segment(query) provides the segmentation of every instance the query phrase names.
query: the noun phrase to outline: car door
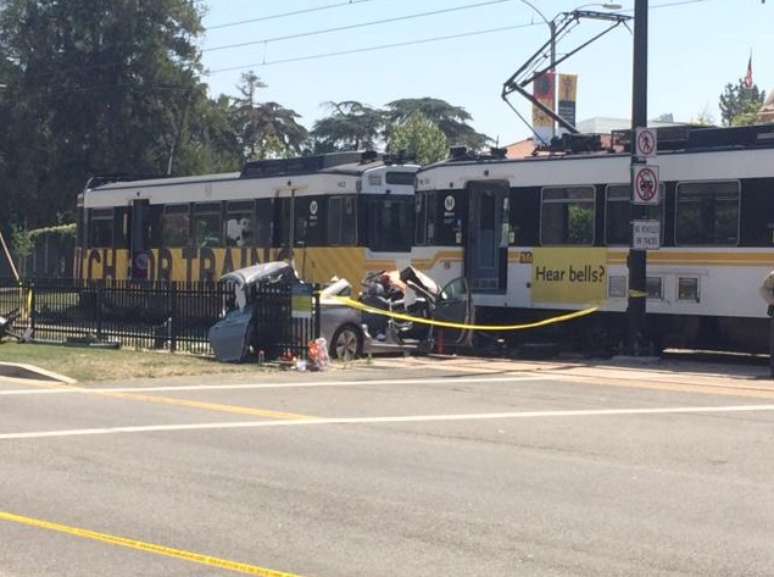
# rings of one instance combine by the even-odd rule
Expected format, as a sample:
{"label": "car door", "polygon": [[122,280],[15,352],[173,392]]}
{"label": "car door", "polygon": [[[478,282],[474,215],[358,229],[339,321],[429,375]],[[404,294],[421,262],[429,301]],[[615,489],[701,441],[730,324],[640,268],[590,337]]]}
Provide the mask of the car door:
{"label": "car door", "polygon": [[[460,324],[469,324],[473,322],[473,307],[468,281],[463,277],[458,277],[444,286],[440,293],[433,316],[435,320]],[[461,345],[470,343],[472,332],[468,330],[434,327],[434,333],[436,340],[448,345]]]}

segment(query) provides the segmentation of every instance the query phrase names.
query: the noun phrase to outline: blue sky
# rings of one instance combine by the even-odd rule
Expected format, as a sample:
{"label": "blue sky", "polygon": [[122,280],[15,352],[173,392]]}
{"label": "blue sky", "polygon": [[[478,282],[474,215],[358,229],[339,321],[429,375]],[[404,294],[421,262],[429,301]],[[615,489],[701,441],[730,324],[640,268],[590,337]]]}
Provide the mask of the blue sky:
{"label": "blue sky", "polygon": [[[337,8],[209,31],[202,42],[205,66],[212,71],[249,64],[268,86],[260,95],[261,100],[274,100],[297,111],[308,128],[327,111],[322,105],[325,101],[358,100],[378,107],[397,98],[432,96],[463,106],[473,115],[475,127],[506,144],[530,135],[528,130],[500,99],[501,84],[548,38],[548,28],[521,0],[504,0],[496,4],[439,15],[304,38],[270,42],[224,50],[207,50],[225,45],[253,41],[482,2],[483,0],[369,0]],[[672,112],[677,120],[689,120],[706,110],[719,122],[718,97],[726,83],[744,76],[751,48],[753,52],[754,81],[764,90],[774,89],[774,0],[706,0],[650,10],[650,32],[649,117]],[[600,115],[628,118],[631,106],[632,35],[621,27],[560,66],[559,71],[578,74],[578,120]],[[205,27],[342,2],[338,0],[209,0]],[[451,40],[291,63],[262,65],[272,61],[531,23],[535,26]],[[241,71],[214,73],[208,78],[212,94],[235,94]],[[548,17],[584,4],[583,0],[532,0]],[[566,42],[577,41],[599,29],[599,22],[584,23]],[[514,95],[518,108],[529,117],[530,106]],[[676,0],[650,0],[651,7],[672,3]],[[625,10],[633,7],[632,0],[620,1]]]}

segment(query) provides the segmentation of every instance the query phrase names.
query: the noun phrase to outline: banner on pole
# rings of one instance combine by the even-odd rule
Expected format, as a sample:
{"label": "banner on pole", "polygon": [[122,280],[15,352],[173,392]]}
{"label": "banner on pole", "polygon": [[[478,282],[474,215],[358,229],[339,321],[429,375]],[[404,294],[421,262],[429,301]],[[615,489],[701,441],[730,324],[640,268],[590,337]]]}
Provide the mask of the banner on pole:
{"label": "banner on pole", "polygon": [[558,113],[560,117],[575,127],[576,121],[577,78],[577,75],[571,74],[559,74],[559,96]]}
{"label": "banner on pole", "polygon": [[[554,72],[547,72],[534,80],[533,85],[533,96],[542,104],[551,111],[555,111],[555,88],[556,76]],[[533,127],[543,141],[549,142],[553,134],[554,122],[552,118],[537,106],[533,105],[532,118]]]}

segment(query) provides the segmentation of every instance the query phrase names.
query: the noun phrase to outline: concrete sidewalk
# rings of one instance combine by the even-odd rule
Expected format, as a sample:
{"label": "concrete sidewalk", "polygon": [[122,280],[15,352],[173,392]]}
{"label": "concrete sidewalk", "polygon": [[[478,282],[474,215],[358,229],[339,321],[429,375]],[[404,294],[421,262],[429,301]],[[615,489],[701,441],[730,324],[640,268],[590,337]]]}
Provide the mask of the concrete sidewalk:
{"label": "concrete sidewalk", "polygon": [[566,380],[618,386],[659,389],[729,395],[774,398],[774,379],[770,378],[769,367],[746,364],[730,364],[677,360],[660,360],[641,363],[637,362],[609,360],[591,361],[572,360],[538,361],[466,357],[434,357],[423,357],[379,359],[374,362],[374,366],[387,370],[414,368],[420,370],[458,371],[470,374],[490,374],[541,375]]}

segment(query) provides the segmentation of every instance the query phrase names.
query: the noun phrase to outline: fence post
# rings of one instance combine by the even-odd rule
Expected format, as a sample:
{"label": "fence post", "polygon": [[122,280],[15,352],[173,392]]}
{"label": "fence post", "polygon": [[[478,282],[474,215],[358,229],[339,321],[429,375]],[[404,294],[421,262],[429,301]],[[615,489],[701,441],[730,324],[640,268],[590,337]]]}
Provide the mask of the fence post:
{"label": "fence post", "polygon": [[170,346],[170,352],[174,353],[177,349],[177,292],[177,281],[172,281],[168,291],[169,298],[171,299],[169,310],[169,326],[168,326]]}
{"label": "fence post", "polygon": [[320,303],[321,285],[315,283],[313,295],[314,317],[314,327],[313,332],[315,340],[321,337],[321,307]]}
{"label": "fence post", "polygon": [[97,283],[95,297],[96,295],[96,313],[97,335],[97,340],[102,342],[102,297],[103,299],[102,291],[99,284]]}
{"label": "fence post", "polygon": [[29,324],[31,333],[30,336],[32,340],[34,340],[36,327],[35,326],[35,319],[36,297],[35,286],[34,282],[30,282],[28,286],[28,296],[29,318]]}

